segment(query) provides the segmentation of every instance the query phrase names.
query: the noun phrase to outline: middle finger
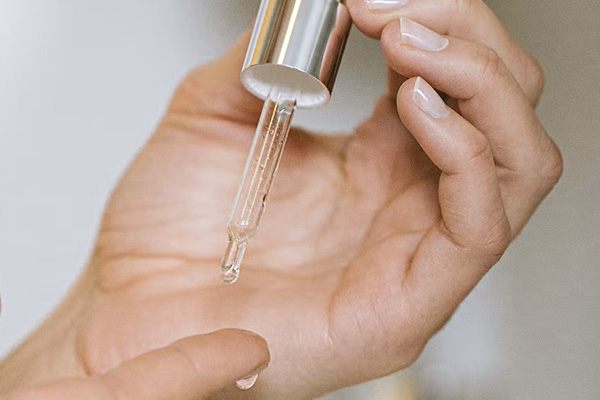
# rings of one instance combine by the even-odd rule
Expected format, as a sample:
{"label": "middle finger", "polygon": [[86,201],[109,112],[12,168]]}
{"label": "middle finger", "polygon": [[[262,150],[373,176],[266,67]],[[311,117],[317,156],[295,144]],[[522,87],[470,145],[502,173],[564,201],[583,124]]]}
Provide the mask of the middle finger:
{"label": "middle finger", "polygon": [[499,174],[506,210],[513,229],[513,235],[518,232],[555,181],[560,160],[555,144],[545,132],[534,111],[512,74],[493,50],[483,45],[451,37],[443,36],[413,21],[402,17],[401,23],[393,22],[387,25],[382,34],[382,46],[389,65],[399,74],[405,76],[421,76],[434,87],[457,99],[462,115],[486,136],[490,143]]}

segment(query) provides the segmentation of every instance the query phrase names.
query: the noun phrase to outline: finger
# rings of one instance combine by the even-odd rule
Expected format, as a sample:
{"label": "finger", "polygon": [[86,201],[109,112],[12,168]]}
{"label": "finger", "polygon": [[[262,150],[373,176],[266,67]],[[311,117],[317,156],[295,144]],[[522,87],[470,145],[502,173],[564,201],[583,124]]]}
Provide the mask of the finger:
{"label": "finger", "polygon": [[[407,17],[429,27],[434,31],[482,44],[495,50],[504,61],[526,94],[531,104],[536,104],[542,92],[544,83],[543,73],[537,61],[520,46],[507,31],[501,22],[482,0],[348,0],[347,3],[354,21],[358,28],[370,36],[378,38],[383,30],[387,23],[401,16]],[[373,5],[370,9],[369,4]]]}
{"label": "finger", "polygon": [[194,123],[189,118],[205,117],[224,118],[245,123],[255,123],[260,114],[263,102],[245,89],[240,79],[240,74],[248,45],[251,32],[246,30],[226,54],[211,63],[198,67],[190,73],[179,86],[172,100],[165,120],[182,124]]}
{"label": "finger", "polygon": [[85,379],[71,379],[37,387],[13,395],[6,400],[81,400],[199,400],[229,385],[234,385],[235,381],[255,374],[266,367],[269,361],[269,353],[266,342],[259,336],[247,331],[228,329],[205,335],[186,338],[161,349],[151,352],[125,363],[104,375]]}
{"label": "finger", "polygon": [[[449,316],[490,267],[497,262],[508,245],[511,236],[509,222],[504,210],[491,149],[487,138],[467,121],[447,106],[432,87],[421,78],[412,78],[404,84],[398,94],[398,111],[401,119],[433,162],[441,171],[439,183],[439,200],[442,219],[439,224],[433,226],[418,247],[411,265],[406,282],[415,299],[420,299],[418,315],[438,316],[431,328],[436,329],[438,324]],[[425,317],[422,323],[430,324]]]}
{"label": "finger", "polygon": [[562,165],[557,147],[545,131],[519,85],[503,62],[492,49],[480,44],[451,37],[442,36],[411,20],[402,17],[401,23],[394,22],[387,25],[382,34],[382,46],[389,64],[398,73],[407,76],[421,76],[434,87],[457,99],[461,114],[480,131],[484,133],[489,141],[500,176],[502,191],[508,216],[516,236],[537,206],[557,181]]}

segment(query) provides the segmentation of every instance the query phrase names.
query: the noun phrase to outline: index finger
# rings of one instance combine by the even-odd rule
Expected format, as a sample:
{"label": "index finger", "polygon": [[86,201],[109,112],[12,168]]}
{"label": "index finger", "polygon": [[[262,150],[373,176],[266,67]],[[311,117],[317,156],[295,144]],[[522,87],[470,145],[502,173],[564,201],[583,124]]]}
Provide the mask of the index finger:
{"label": "index finger", "polygon": [[406,17],[416,21],[430,28],[439,33],[482,44],[495,50],[512,73],[532,104],[537,104],[542,93],[544,82],[543,72],[536,60],[515,41],[495,14],[482,0],[347,0],[347,4],[355,24],[364,33],[371,37],[379,38],[386,24],[401,17]]}

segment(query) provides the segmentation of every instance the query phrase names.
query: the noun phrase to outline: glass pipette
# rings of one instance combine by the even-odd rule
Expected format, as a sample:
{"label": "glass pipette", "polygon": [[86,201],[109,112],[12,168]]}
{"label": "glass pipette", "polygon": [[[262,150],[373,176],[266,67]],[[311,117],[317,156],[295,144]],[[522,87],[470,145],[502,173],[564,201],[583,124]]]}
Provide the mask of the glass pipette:
{"label": "glass pipette", "polygon": [[265,209],[267,197],[278,168],[296,107],[296,95],[291,96],[274,88],[266,99],[236,197],[229,218],[227,227],[228,235],[228,245],[222,260],[221,269],[221,275],[224,282],[230,284],[235,283],[239,276],[239,270],[248,242],[255,234]]}

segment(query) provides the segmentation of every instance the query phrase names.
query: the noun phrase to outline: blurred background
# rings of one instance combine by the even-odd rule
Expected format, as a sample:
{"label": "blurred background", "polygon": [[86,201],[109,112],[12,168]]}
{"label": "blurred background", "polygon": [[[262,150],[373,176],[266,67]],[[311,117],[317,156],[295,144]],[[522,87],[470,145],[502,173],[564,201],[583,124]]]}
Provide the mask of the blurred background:
{"label": "blurred background", "polygon": [[[69,0],[0,0],[0,291],[3,305],[0,323],[0,356],[17,344],[56,305],[86,262],[105,202],[120,174],[156,125],[176,84],[191,67],[217,57],[252,23],[259,0],[107,0],[92,2]],[[600,400],[600,39],[600,3],[596,0],[561,1],[491,0],[487,1],[521,43],[542,62],[547,74],[547,90],[538,110],[542,121],[562,150],[565,161],[565,176],[511,249],[461,307],[449,324],[432,340],[420,360],[410,369],[390,377],[333,394],[326,399],[410,399],[433,400],[509,399],[546,400],[555,399]],[[378,43],[353,32],[331,105],[318,111],[300,112],[298,124],[333,131],[349,129],[369,114],[374,102],[385,86],[385,64]]]}

